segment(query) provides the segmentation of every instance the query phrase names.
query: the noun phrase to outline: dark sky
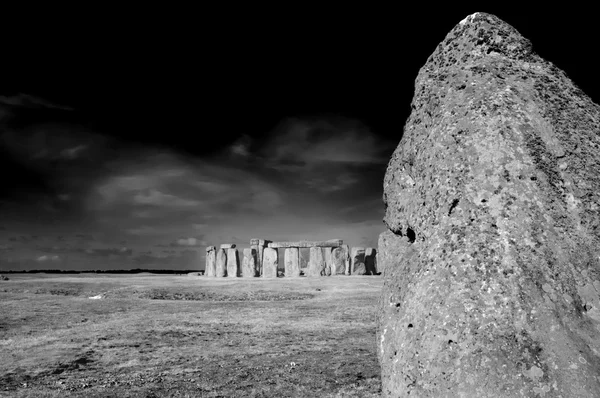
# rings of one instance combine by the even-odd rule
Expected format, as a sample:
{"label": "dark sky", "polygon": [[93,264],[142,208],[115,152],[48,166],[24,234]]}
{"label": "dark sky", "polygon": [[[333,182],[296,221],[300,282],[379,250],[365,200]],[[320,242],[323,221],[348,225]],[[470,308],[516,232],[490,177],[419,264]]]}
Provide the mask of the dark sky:
{"label": "dark sky", "polygon": [[396,9],[364,5],[360,8],[239,8],[233,5],[223,10],[86,10],[74,17],[70,14],[14,17],[11,35],[5,37],[2,66],[5,78],[0,90],[0,165],[3,187],[0,197],[0,270],[36,268],[90,269],[107,268],[203,268],[204,246],[233,242],[244,248],[251,237],[278,240],[341,238],[350,245],[375,246],[383,225],[382,181],[389,157],[399,142],[410,107],[416,75],[434,49],[460,20],[476,11],[491,12],[512,25],[533,43],[534,51],[564,70],[597,104],[600,100],[600,85],[596,79],[598,30],[592,9],[544,11],[509,10],[498,7],[439,9],[433,7]]}

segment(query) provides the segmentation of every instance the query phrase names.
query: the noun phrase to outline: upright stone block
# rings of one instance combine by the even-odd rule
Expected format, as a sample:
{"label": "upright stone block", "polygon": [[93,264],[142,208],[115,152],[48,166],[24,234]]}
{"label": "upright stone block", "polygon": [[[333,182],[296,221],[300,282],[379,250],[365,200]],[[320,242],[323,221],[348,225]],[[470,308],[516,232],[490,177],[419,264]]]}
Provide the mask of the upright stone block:
{"label": "upright stone block", "polygon": [[350,250],[349,245],[343,245],[341,246],[344,251],[343,258],[344,256],[345,270],[345,275],[350,275],[351,273],[351,267]]}
{"label": "upright stone block", "polygon": [[238,250],[234,248],[228,248],[227,251],[227,277],[240,277],[240,267]]}
{"label": "upright stone block", "polygon": [[205,276],[212,277],[216,276],[216,250],[215,246],[208,246],[206,249],[206,259],[205,272]]}
{"label": "upright stone block", "polygon": [[366,274],[369,275],[376,275],[377,271],[376,266],[376,250],[373,248],[367,248],[365,252],[365,262]]}
{"label": "upright stone block", "polygon": [[256,267],[258,276],[263,276],[263,257],[264,249],[271,241],[261,239],[254,238],[250,240],[251,249],[252,248],[256,250]]}
{"label": "upright stone block", "polygon": [[365,256],[365,248],[361,247],[353,247],[351,253],[351,275],[366,275]]}
{"label": "upright stone block", "polygon": [[244,248],[243,252],[242,271],[242,277],[253,277],[257,276],[256,263],[256,250],[253,248]]}
{"label": "upright stone block", "polygon": [[332,249],[334,248],[328,247],[323,247],[322,249],[323,251],[325,263],[325,276],[331,276],[333,273],[333,266]]}
{"label": "upright stone block", "polygon": [[331,263],[332,261],[331,270],[331,275],[345,275],[349,256],[346,248],[342,247],[338,247],[333,249],[331,253]]}
{"label": "upright stone block", "polygon": [[278,253],[277,249],[269,248],[265,248],[263,251],[263,272],[262,276],[265,278],[277,278],[278,257]]}
{"label": "upright stone block", "polygon": [[325,270],[326,266],[322,248],[320,247],[310,247],[310,257],[308,267],[308,276],[314,277],[325,276],[327,271]]}
{"label": "upright stone block", "polygon": [[225,249],[218,249],[216,253],[216,271],[215,276],[218,277],[223,277],[227,276],[227,255]]}
{"label": "upright stone block", "polygon": [[299,252],[299,248],[286,248],[284,254],[284,263],[285,269],[284,273],[286,277],[296,277],[300,276]]}

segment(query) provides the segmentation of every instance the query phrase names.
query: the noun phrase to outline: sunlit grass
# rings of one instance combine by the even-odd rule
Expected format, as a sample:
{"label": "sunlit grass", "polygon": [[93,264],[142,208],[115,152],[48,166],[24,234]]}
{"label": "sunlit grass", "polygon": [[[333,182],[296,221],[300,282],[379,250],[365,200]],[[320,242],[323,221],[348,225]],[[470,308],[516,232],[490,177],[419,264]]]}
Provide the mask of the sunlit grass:
{"label": "sunlit grass", "polygon": [[[93,275],[84,277],[60,276],[53,278],[14,277],[0,284],[0,393],[13,397],[113,396],[268,397],[379,397],[380,382],[376,352],[375,314],[381,279],[377,277],[342,277],[263,280],[259,278],[237,280],[179,276],[135,276],[103,277]],[[88,298],[99,294],[104,298],[95,301]]]}

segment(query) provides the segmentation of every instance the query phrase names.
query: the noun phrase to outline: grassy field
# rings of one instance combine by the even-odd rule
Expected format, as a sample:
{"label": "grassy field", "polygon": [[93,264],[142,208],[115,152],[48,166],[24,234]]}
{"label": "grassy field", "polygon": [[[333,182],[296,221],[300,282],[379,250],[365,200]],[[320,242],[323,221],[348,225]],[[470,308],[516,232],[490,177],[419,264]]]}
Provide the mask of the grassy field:
{"label": "grassy field", "polygon": [[21,397],[378,397],[380,393],[380,373],[376,351],[375,323],[376,305],[382,281],[379,276],[278,279],[222,279],[193,276],[151,275],[72,275],[68,276],[11,274],[9,281],[0,281],[0,396]]}

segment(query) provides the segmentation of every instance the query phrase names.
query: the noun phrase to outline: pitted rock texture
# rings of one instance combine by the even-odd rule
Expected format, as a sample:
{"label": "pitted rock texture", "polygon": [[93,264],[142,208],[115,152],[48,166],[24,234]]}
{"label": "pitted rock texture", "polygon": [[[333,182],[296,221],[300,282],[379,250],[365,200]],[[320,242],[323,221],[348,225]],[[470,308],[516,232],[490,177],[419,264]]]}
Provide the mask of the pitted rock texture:
{"label": "pitted rock texture", "polygon": [[531,43],[505,22],[490,14],[476,13],[461,21],[435,50],[417,76],[411,113],[399,145],[389,163],[384,182],[385,222],[389,229],[379,239],[380,267],[384,275],[378,330],[383,394],[392,397],[600,397],[600,109],[560,70],[534,53]]}

